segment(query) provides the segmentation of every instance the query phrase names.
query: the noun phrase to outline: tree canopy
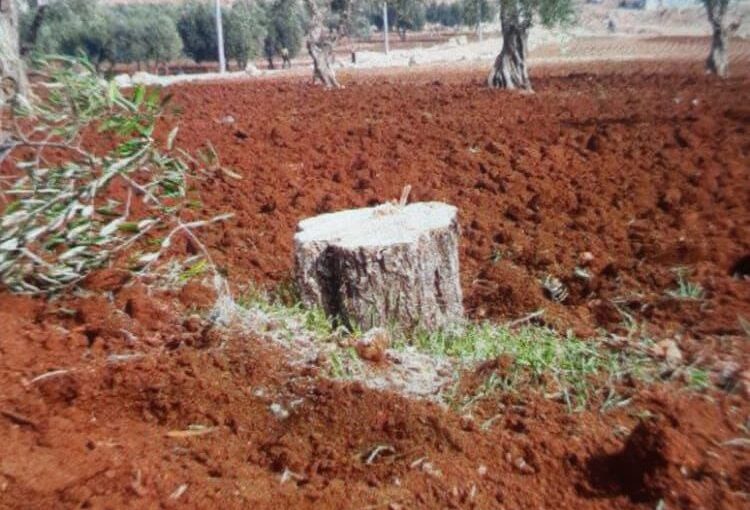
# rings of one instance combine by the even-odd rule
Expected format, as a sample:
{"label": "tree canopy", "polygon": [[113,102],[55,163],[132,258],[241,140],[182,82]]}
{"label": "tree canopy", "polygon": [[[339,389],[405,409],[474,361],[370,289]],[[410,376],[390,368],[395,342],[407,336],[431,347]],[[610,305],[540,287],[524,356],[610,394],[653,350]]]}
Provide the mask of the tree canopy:
{"label": "tree canopy", "polygon": [[281,54],[282,49],[286,48],[290,57],[296,56],[301,48],[304,35],[305,16],[298,0],[271,0],[266,6],[267,32],[264,42],[264,53],[271,64],[273,57]]}
{"label": "tree canopy", "polygon": [[237,0],[223,18],[225,27],[225,46],[228,57],[236,60],[240,68],[244,68],[249,60],[259,55],[263,47],[263,43],[267,33],[266,24],[266,13],[258,3],[251,0]]}

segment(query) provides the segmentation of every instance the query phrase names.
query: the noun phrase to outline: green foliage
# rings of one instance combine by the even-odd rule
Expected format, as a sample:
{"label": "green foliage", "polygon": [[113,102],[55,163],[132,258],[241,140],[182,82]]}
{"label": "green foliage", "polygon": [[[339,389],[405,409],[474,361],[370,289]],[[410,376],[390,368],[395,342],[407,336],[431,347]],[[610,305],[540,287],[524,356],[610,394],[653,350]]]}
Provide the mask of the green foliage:
{"label": "green foliage", "polygon": [[218,53],[217,44],[216,23],[214,13],[214,9],[208,2],[195,0],[191,0],[184,4],[180,12],[177,27],[183,42],[185,54],[197,62],[216,60]]}
{"label": "green foliage", "polygon": [[675,271],[677,282],[677,288],[672,290],[666,291],[668,295],[676,299],[691,300],[699,300],[703,298],[704,294],[703,287],[698,283],[691,282],[687,279],[688,273],[687,268],[680,267],[675,269]]}
{"label": "green foliage", "polygon": [[502,19],[503,13],[511,19],[515,18],[517,23],[525,25],[527,28],[531,26],[533,17],[537,16],[542,25],[549,27],[558,24],[566,24],[573,20],[575,13],[575,5],[574,0],[500,0],[501,16]]}
{"label": "green foliage", "polygon": [[583,408],[599,387],[610,385],[627,373],[633,373],[644,360],[638,356],[612,352],[596,342],[581,340],[574,337],[563,338],[551,329],[535,326],[512,330],[502,326],[486,323],[482,324],[470,324],[461,329],[440,331],[429,334],[419,334],[411,341],[421,350],[435,355],[451,357],[468,364],[504,357],[510,362],[502,377],[498,377],[487,383],[493,388],[501,388],[507,391],[514,391],[530,384],[543,390],[547,395],[559,397],[572,409]]}
{"label": "green foliage", "polygon": [[463,22],[469,26],[478,26],[480,22],[487,22],[492,21],[496,14],[498,6],[497,2],[489,0],[462,0],[461,9]]}
{"label": "green foliage", "polygon": [[25,45],[32,46],[37,54],[85,55],[97,67],[103,62],[117,63],[166,62],[179,57],[182,50],[182,42],[176,29],[174,9],[167,6],[153,4],[108,6],[104,5],[98,0],[51,1],[47,6],[35,41],[31,41],[31,25],[37,10],[31,9],[22,15],[22,38]]}
{"label": "green foliage", "polygon": [[[188,230],[188,226],[180,223],[178,213],[186,192],[186,165],[174,154],[172,134],[166,150],[160,149],[153,138],[154,127],[164,105],[159,91],[136,87],[127,98],[114,84],[101,79],[87,61],[65,58],[42,60],[48,80],[44,97],[14,114],[34,121],[14,123],[13,144],[3,147],[5,160],[15,164],[17,172],[0,186],[3,207],[0,219],[0,283],[14,292],[35,294],[56,291],[77,283],[91,271],[115,259],[116,254],[150,233],[177,223],[179,229]],[[112,138],[114,148],[106,152],[84,149],[83,136],[95,127]],[[158,250],[136,256],[133,261],[141,268],[154,263],[168,244],[174,230],[160,244]]]}
{"label": "green foliage", "polygon": [[[39,29],[35,43],[34,48],[38,53],[75,55],[83,53],[97,66],[106,59],[110,37],[110,31],[106,11],[97,0],[69,0],[52,2],[47,5],[42,24]],[[35,12],[31,10],[25,14],[22,23],[22,38],[29,45],[29,28]]]}
{"label": "green foliage", "polygon": [[371,9],[371,3],[367,0],[353,0],[351,8],[351,17],[349,21],[348,33],[353,37],[362,38],[366,38],[370,36],[371,32],[371,25],[369,16]]}
{"label": "green foliage", "polygon": [[240,68],[244,69],[249,60],[260,54],[266,34],[266,27],[265,12],[259,4],[251,0],[237,0],[224,18],[225,29],[225,44],[227,56],[236,60]]}
{"label": "green foliage", "polygon": [[112,63],[139,63],[151,61],[165,63],[178,58],[182,51],[182,41],[178,32],[174,18],[170,11],[155,5],[128,5],[114,7],[108,14],[111,38],[109,44],[108,56]]}
{"label": "green foliage", "polygon": [[[395,29],[403,39],[408,31],[419,31],[424,27],[426,20],[426,7],[423,0],[394,0],[389,2],[387,8],[389,24],[389,29]],[[376,3],[374,7],[370,18],[371,22],[380,30],[384,27],[381,5]]]}
{"label": "green foliage", "polygon": [[572,22],[575,16],[575,5],[573,0],[527,0],[530,5],[534,6],[542,25],[549,27],[558,24],[566,24]]}
{"label": "green foliage", "polygon": [[434,1],[427,5],[425,15],[427,22],[440,24],[446,27],[455,27],[461,25],[463,21],[462,5],[458,2],[444,3],[438,3]]}
{"label": "green foliage", "polygon": [[270,64],[275,56],[281,55],[282,48],[288,49],[290,57],[296,56],[301,48],[304,35],[304,14],[297,0],[271,0],[266,6],[267,32],[264,42],[264,53]]}
{"label": "green foliage", "polygon": [[422,0],[395,0],[393,3],[394,19],[393,26],[397,29],[402,38],[405,38],[406,31],[418,31],[422,29],[426,21],[425,6]]}

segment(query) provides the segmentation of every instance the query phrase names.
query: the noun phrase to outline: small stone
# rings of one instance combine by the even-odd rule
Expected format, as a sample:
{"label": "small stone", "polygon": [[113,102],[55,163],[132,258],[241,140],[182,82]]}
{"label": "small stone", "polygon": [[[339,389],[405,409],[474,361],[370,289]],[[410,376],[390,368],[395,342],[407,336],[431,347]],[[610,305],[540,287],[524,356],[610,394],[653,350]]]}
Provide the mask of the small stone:
{"label": "small stone", "polygon": [[593,261],[594,260],[594,256],[591,252],[587,251],[586,252],[582,252],[580,255],[580,260],[581,264],[585,265]]}
{"label": "small stone", "polygon": [[186,319],[183,324],[186,330],[193,333],[198,332],[201,328],[202,324],[202,320],[200,316],[196,314],[192,314]]}
{"label": "small stone", "polygon": [[442,471],[434,466],[435,465],[428,461],[421,464],[421,470],[429,475],[437,478],[442,476]]}
{"label": "small stone", "polygon": [[475,430],[476,426],[475,420],[472,415],[467,414],[460,417],[460,425],[463,431],[471,431]]}
{"label": "small stone", "polygon": [[652,351],[655,356],[664,360],[669,367],[674,367],[682,363],[683,356],[681,351],[674,340],[667,339],[659,342],[655,345]]}
{"label": "small stone", "polygon": [[248,63],[245,68],[245,71],[248,75],[253,76],[258,76],[262,74],[262,70],[261,72],[253,63]]}
{"label": "small stone", "polygon": [[131,78],[128,74],[120,74],[115,76],[114,81],[117,87],[124,88],[131,87],[133,84]]}
{"label": "small stone", "polygon": [[740,372],[741,367],[737,362],[731,361],[722,361],[717,362],[714,366],[713,369],[714,382],[719,386],[723,388],[728,388],[735,385],[741,375]]}
{"label": "small stone", "polygon": [[385,360],[386,351],[390,345],[390,338],[388,332],[382,328],[373,328],[364,334],[362,338],[357,341],[355,348],[360,358],[367,361],[378,362]]}
{"label": "small stone", "polygon": [[487,474],[488,470],[488,468],[483,464],[478,467],[477,472],[479,475],[479,476],[483,477]]}
{"label": "small stone", "polygon": [[283,407],[277,403],[272,403],[270,406],[270,411],[276,418],[280,420],[284,420],[289,417],[289,412]]}
{"label": "small stone", "polygon": [[523,458],[519,457],[514,463],[514,465],[521,473],[526,474],[532,474],[535,472],[532,466],[529,465]]}

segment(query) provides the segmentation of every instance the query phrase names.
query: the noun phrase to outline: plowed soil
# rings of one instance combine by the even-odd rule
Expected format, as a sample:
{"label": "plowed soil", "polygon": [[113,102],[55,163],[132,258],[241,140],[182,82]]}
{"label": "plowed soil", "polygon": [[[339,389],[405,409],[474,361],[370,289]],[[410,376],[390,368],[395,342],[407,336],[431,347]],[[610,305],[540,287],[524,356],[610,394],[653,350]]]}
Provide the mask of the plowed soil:
{"label": "plowed soil", "polygon": [[[536,79],[536,95],[499,94],[482,87],[482,75],[427,74],[391,81],[382,75],[361,79],[351,78],[346,89],[330,93],[305,84],[279,81],[191,86],[175,88],[175,102],[182,106],[180,142],[197,151],[209,143],[218,150],[223,165],[242,175],[240,180],[225,175],[207,180],[202,190],[206,215],[222,209],[235,212],[238,219],[217,229],[212,240],[234,283],[249,280],[272,283],[291,278],[292,236],[299,219],[324,212],[378,203],[399,197],[403,185],[412,185],[411,200],[442,200],[459,206],[463,231],[461,257],[464,294],[469,312],[474,318],[513,318],[546,307],[551,324],[590,336],[598,326],[608,328],[624,320],[613,304],[671,335],[742,335],[738,316],[750,317],[750,287],[744,277],[750,249],[750,114],[747,77],[742,76],[721,84],[674,64],[610,65],[619,72],[596,73],[590,65],[574,72],[549,69]],[[705,300],[681,303],[665,294],[677,287],[677,268],[685,268],[686,280],[703,285]],[[549,274],[568,285],[571,295],[562,307],[546,300],[539,282]],[[576,267],[589,271],[589,279],[575,276]]]}
{"label": "plowed soil", "polygon": [[[299,80],[190,85],[173,88],[175,110],[164,122],[181,124],[178,143],[191,151],[213,145],[227,171],[211,170],[201,180],[199,216],[235,211],[236,219],[204,231],[209,247],[235,287],[280,284],[291,277],[293,231],[297,220],[318,213],[398,198],[404,185],[412,185],[412,200],[442,200],[459,206],[462,231],[461,268],[466,307],[471,319],[503,321],[545,308],[543,320],[557,329],[591,337],[600,329],[619,331],[636,321],[657,338],[675,338],[689,363],[733,362],[747,370],[750,348],[740,318],[750,319],[750,68],[736,64],[731,79],[719,83],[688,64],[635,63],[536,69],[534,96],[485,90],[482,72],[345,75],[346,89],[327,92]],[[258,338],[221,332],[195,316],[211,305],[211,294],[195,283],[177,292],[153,292],[116,271],[105,271],[86,282],[90,293],[51,302],[0,294],[0,508],[537,508],[574,509],[617,508],[742,508],[750,505],[750,405],[743,394],[714,389],[702,395],[672,386],[632,383],[620,389],[630,404],[605,411],[568,412],[565,406],[530,390],[480,400],[471,420],[434,404],[324,379],[320,366],[291,366],[279,350]],[[674,299],[678,268],[705,293],[699,300]],[[551,274],[570,289],[562,304],[548,299],[539,282]],[[465,391],[504,367],[500,359],[464,376]]]}

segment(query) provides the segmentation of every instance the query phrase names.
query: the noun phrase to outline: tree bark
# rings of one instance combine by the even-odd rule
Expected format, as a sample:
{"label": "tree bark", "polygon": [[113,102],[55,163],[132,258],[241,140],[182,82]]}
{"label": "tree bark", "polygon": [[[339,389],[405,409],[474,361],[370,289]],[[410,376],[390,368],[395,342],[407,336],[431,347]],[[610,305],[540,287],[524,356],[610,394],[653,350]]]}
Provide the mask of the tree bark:
{"label": "tree bark", "polygon": [[706,63],[706,67],[707,71],[725,79],[728,75],[728,56],[729,32],[725,24],[726,15],[728,4],[728,0],[704,0],[709,22],[712,27],[712,39],[711,48]]}
{"label": "tree bark", "polygon": [[531,92],[532,88],[528,73],[527,63],[528,49],[528,33],[531,23],[531,13],[520,12],[517,5],[509,2],[501,2],[501,21],[503,40],[503,45],[501,51],[496,60],[488,78],[488,85],[493,88],[518,89]]}
{"label": "tree bark", "polygon": [[397,324],[407,329],[418,327],[433,330],[461,319],[463,312],[459,274],[458,243],[459,231],[456,208],[447,204],[432,202],[405,206],[389,203],[377,207],[351,210],[309,218],[300,222],[295,239],[295,262],[297,283],[304,303],[323,307],[327,314],[349,328],[359,327],[364,330],[378,326],[384,327]]}
{"label": "tree bark", "polygon": [[310,14],[310,31],[307,38],[306,45],[309,53],[313,61],[313,84],[317,79],[327,88],[339,88],[340,86],[336,78],[332,65],[332,56],[333,50],[338,34],[332,34],[326,29],[324,16],[317,4],[315,0],[305,0],[305,2]]}
{"label": "tree bark", "polygon": [[19,96],[28,96],[29,87],[24,64],[20,54],[18,8],[16,0],[0,0],[0,76],[2,83],[0,89],[0,109],[3,109]]}

